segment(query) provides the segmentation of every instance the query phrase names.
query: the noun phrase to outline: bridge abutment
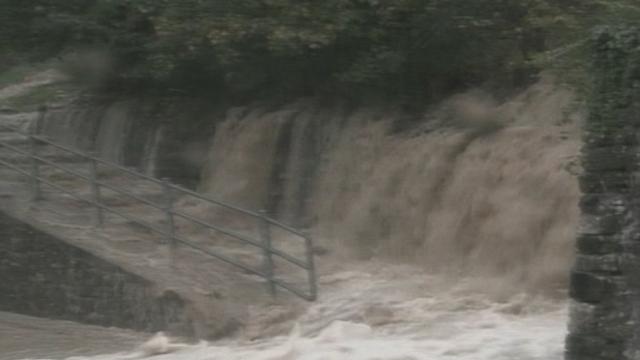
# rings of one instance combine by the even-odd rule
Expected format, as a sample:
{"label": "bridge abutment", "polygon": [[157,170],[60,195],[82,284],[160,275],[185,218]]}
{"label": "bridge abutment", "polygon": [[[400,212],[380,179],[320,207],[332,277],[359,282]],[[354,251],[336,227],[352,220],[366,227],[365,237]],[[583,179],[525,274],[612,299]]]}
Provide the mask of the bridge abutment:
{"label": "bridge abutment", "polygon": [[583,173],[580,179],[583,196],[580,204],[582,215],[577,245],[577,257],[571,276],[571,316],[567,341],[567,360],[628,360],[640,358],[640,256],[640,217],[637,180],[640,124],[640,31],[633,29],[608,29],[597,33],[594,38],[594,59],[595,89],[590,106],[590,114],[586,123],[582,156]]}

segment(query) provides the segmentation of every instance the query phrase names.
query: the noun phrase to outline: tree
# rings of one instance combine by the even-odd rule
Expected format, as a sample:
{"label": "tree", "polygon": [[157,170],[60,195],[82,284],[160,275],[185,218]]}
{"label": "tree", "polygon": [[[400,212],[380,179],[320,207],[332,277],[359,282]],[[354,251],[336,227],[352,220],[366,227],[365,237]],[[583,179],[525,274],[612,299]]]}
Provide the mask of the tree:
{"label": "tree", "polygon": [[580,43],[597,24],[640,18],[640,6],[631,0],[399,0],[392,1],[368,0],[90,0],[53,1],[49,0],[4,0],[1,49],[8,53],[30,53],[31,57],[45,57],[88,47],[103,49],[112,58],[110,75],[102,84],[108,88],[129,89],[176,89],[189,93],[215,92],[239,98],[333,94],[360,97],[374,95],[419,102],[432,100],[463,88],[492,81],[503,86],[524,83],[540,69],[559,63],[569,70],[584,67],[567,65],[581,62]]}

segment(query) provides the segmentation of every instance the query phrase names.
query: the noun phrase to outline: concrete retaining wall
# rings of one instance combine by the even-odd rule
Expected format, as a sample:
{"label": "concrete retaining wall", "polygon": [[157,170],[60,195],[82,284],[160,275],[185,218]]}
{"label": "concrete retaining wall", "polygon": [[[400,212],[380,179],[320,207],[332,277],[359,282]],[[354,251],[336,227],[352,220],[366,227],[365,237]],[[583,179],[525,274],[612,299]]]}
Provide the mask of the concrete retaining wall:
{"label": "concrete retaining wall", "polygon": [[150,282],[18,220],[0,211],[0,311],[14,312],[34,316],[68,320],[98,325],[119,327],[147,331],[166,330],[176,334],[192,336],[194,331],[184,300],[172,291],[158,292]]}

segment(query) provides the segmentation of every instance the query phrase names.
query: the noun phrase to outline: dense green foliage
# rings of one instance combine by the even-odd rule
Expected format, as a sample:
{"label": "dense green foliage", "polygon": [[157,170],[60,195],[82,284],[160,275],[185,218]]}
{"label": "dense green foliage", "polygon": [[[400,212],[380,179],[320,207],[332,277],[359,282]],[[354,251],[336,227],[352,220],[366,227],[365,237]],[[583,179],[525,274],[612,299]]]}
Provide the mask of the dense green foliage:
{"label": "dense green foliage", "polygon": [[[634,175],[638,171],[637,150],[640,143],[637,134],[640,127],[637,116],[640,109],[640,38],[640,27],[615,26],[597,29],[589,43],[591,51],[592,92],[588,102],[589,114],[584,125],[584,142],[580,181],[583,192],[592,194],[603,193],[625,193],[632,192],[634,197],[638,189],[637,181]],[[586,204],[587,211],[601,211],[601,207]]]}
{"label": "dense green foliage", "polygon": [[100,85],[118,89],[155,89],[193,92],[214,91],[237,97],[252,97],[329,94],[380,95],[422,100],[439,96],[458,89],[493,80],[505,85],[524,82],[544,64],[575,50],[589,27],[614,20],[637,18],[640,6],[629,0],[342,0],[0,0],[0,51],[6,55],[0,66],[60,54],[75,60],[78,78],[100,75],[97,79]]}
{"label": "dense green foliage", "polygon": [[594,93],[590,103],[590,121],[587,128],[598,136],[606,135],[607,130],[621,131],[626,133],[625,138],[634,138],[635,131],[624,128],[636,127],[640,126],[636,119],[640,104],[640,38],[640,27],[617,27],[599,29],[594,35],[591,43],[593,51],[593,63]]}

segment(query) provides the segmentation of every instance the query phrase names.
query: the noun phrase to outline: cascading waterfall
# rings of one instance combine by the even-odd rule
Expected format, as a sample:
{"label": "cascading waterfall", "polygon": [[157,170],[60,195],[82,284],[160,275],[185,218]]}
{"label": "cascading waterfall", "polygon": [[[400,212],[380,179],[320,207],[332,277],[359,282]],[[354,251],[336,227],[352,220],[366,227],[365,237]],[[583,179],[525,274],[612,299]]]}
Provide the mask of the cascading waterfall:
{"label": "cascading waterfall", "polygon": [[119,163],[123,163],[123,152],[128,129],[128,124],[131,120],[129,105],[125,101],[107,106],[92,107],[86,106],[69,106],[68,108],[54,109],[49,110],[36,126],[40,133],[53,139],[57,142],[77,149],[94,151],[103,158]]}
{"label": "cascading waterfall", "polygon": [[104,158],[117,163],[123,163],[123,158],[124,142],[126,139],[128,128],[133,119],[129,116],[130,109],[128,103],[117,103],[108,107],[100,120],[95,141],[95,147],[97,152]]}
{"label": "cascading waterfall", "polygon": [[[265,113],[261,108],[251,110],[243,117],[243,109],[236,109],[230,112],[228,119],[218,127],[204,174],[216,174],[207,177],[207,181],[202,182],[201,188],[203,192],[210,193],[227,200],[231,200],[238,205],[254,209],[266,209],[268,200],[273,171],[277,166],[278,141],[287,125],[295,115],[295,111],[284,111]],[[245,121],[246,117],[260,119],[260,121]]]}
{"label": "cascading waterfall", "polygon": [[[250,106],[230,110],[224,119],[210,119],[216,127],[198,189],[215,197],[250,208],[266,210],[286,222],[312,230],[317,246],[321,293],[319,300],[300,311],[283,296],[279,302],[250,309],[250,321],[231,338],[221,342],[171,346],[171,340],[158,335],[140,351],[122,347],[122,353],[73,359],[131,359],[173,350],[157,359],[186,360],[362,360],[385,359],[430,360],[562,360],[567,318],[565,294],[578,215],[579,188],[572,170],[580,145],[579,122],[581,118],[570,93],[545,79],[520,94],[500,103],[478,90],[455,96],[406,126],[407,118],[394,110],[321,105],[309,100],[274,108]],[[42,131],[75,146],[97,147],[107,158],[123,157],[125,122],[111,119],[131,118],[125,109],[114,106],[83,122],[89,114],[80,111],[49,115]],[[34,339],[30,350],[16,355],[14,359],[46,357],[59,345],[50,341],[47,327],[33,326],[34,320],[13,321],[0,313],[0,329],[18,330]],[[162,142],[173,134],[159,125],[144,142],[146,169],[154,169]],[[126,339],[139,344],[139,335],[109,330],[96,330],[101,339]],[[76,338],[68,338],[69,348],[83,348]],[[53,321],[48,327],[70,327]],[[102,352],[114,352],[113,346],[103,346]]]}
{"label": "cascading waterfall", "polygon": [[236,109],[218,126],[209,161],[203,175],[202,189],[248,207],[273,209],[280,218],[310,226],[321,243],[333,252],[362,259],[382,258],[422,265],[447,274],[471,274],[489,279],[496,278],[499,289],[540,291],[547,292],[564,288],[569,273],[574,235],[578,217],[577,205],[579,192],[575,178],[567,169],[580,149],[576,122],[579,114],[571,113],[572,97],[569,92],[555,87],[548,78],[514,98],[499,105],[474,91],[455,97],[427,115],[423,122],[410,131],[394,131],[397,114],[391,111],[366,109],[349,112],[338,108],[329,110],[307,103],[297,103],[278,111],[268,111],[258,108]]}
{"label": "cascading waterfall", "polygon": [[165,130],[163,126],[160,126],[156,128],[150,141],[147,142],[144,151],[142,161],[144,173],[150,176],[156,176],[158,162],[159,160],[159,154],[160,146],[163,140],[165,134]]}
{"label": "cascading waterfall", "polygon": [[93,145],[96,132],[96,128],[95,113],[101,114],[103,109],[76,108],[66,109],[53,109],[48,111],[45,116],[38,120],[37,128],[40,133],[53,139],[62,144],[85,150],[89,150]]}
{"label": "cascading waterfall", "polygon": [[50,138],[60,144],[85,151],[91,151],[102,158],[120,164],[136,167],[149,174],[154,174],[158,161],[158,155],[163,137],[163,128],[161,124],[154,124],[144,129],[145,133],[134,133],[132,129],[135,122],[144,119],[144,114],[136,110],[144,104],[133,101],[122,101],[104,105],[94,104],[70,104],[65,107],[49,109],[43,116],[34,117],[32,127],[39,133]]}

